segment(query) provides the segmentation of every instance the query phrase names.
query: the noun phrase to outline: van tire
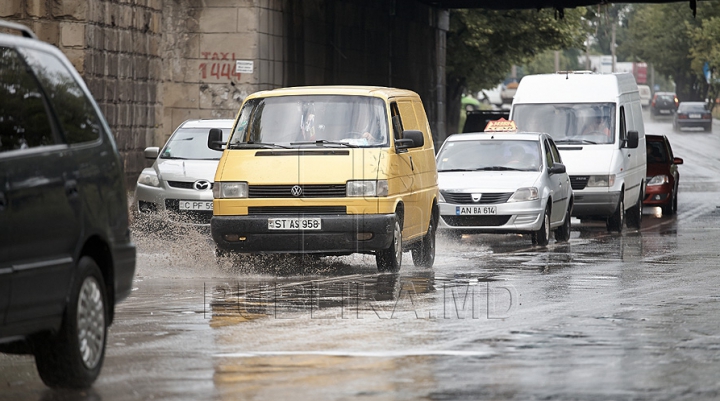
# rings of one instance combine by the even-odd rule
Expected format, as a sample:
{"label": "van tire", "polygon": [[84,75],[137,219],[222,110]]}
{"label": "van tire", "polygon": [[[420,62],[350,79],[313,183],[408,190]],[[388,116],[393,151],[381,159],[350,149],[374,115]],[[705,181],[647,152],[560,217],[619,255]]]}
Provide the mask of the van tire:
{"label": "van tire", "polygon": [[422,267],[431,268],[434,264],[436,248],[436,220],[434,216],[431,216],[427,232],[421,241],[414,247],[413,247],[411,252],[414,265],[418,267]]}
{"label": "van tire", "polygon": [[643,195],[640,191],[636,205],[630,208],[627,213],[627,226],[630,228],[634,228],[639,230],[641,227],[642,218],[643,202]]}
{"label": "van tire", "polygon": [[565,220],[562,225],[555,230],[555,240],[558,242],[566,242],[570,239],[571,224],[570,219],[571,221],[571,206],[569,206],[565,216]]}
{"label": "van tire", "polygon": [[65,309],[61,326],[57,333],[47,333],[35,339],[33,345],[37,369],[42,381],[51,388],[89,388],[99,375],[104,359],[109,318],[107,296],[103,277],[96,262],[88,256],[83,256],[78,262],[77,277],[71,290],[69,302]]}
{"label": "van tire", "polygon": [[550,231],[549,227],[550,223],[550,216],[549,205],[545,210],[543,218],[543,222],[539,230],[536,231],[531,234],[532,243],[536,245],[543,246],[547,246],[549,242],[549,237]]}
{"label": "van tire", "polygon": [[621,193],[616,210],[612,215],[608,217],[606,224],[607,230],[610,231],[622,232],[625,223],[624,219],[625,215],[624,206],[624,197]]}
{"label": "van tire", "polygon": [[389,247],[386,249],[376,252],[376,263],[379,272],[396,272],[400,270],[402,259],[402,230],[399,216],[396,213],[393,225],[393,239]]}

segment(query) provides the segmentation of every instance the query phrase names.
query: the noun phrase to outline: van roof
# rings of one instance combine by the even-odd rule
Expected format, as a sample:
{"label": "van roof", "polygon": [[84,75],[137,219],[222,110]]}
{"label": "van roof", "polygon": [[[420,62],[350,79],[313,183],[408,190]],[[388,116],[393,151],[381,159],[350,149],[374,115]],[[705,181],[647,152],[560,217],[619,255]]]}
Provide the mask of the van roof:
{"label": "van roof", "polygon": [[419,96],[414,92],[409,90],[376,86],[336,86],[329,85],[325,86],[308,86],[281,88],[253,93],[247,98],[284,96],[303,95],[347,95],[382,97],[386,99],[392,97],[414,97]]}
{"label": "van roof", "polygon": [[523,77],[514,98],[513,103],[584,103],[615,102],[621,94],[634,93],[639,101],[639,96],[637,87],[634,77],[628,73],[621,73],[605,74],[582,72],[583,73],[564,72],[555,74],[528,75]]}
{"label": "van roof", "polygon": [[195,119],[191,120],[187,120],[180,125],[180,127],[187,128],[232,128],[234,123],[234,119]]}

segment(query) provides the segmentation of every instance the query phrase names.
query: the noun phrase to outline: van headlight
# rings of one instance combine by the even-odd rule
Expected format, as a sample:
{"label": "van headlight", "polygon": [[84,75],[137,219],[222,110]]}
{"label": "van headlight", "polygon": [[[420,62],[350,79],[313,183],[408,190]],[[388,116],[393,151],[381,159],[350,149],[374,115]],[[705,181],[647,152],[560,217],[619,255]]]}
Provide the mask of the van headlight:
{"label": "van headlight", "polygon": [[140,174],[137,183],[140,184],[155,187],[159,187],[160,185],[160,181],[157,175],[153,172],[144,172]]}
{"label": "van headlight", "polygon": [[535,187],[528,187],[522,188],[517,189],[513,195],[508,199],[508,202],[513,202],[530,201],[539,199],[538,193],[538,189]]}
{"label": "van headlight", "polygon": [[594,175],[590,176],[587,183],[586,187],[612,187],[615,182],[615,174],[609,175]]}
{"label": "van headlight", "polygon": [[248,186],[247,182],[216,182],[213,186],[213,197],[216,199],[241,198],[248,198]]}
{"label": "van headlight", "polygon": [[648,181],[646,185],[649,186],[657,186],[665,184],[669,182],[669,177],[666,175],[658,175],[654,176]]}
{"label": "van headlight", "polygon": [[346,184],[346,196],[351,197],[380,197],[388,195],[388,180],[359,180],[357,181],[348,181]]}

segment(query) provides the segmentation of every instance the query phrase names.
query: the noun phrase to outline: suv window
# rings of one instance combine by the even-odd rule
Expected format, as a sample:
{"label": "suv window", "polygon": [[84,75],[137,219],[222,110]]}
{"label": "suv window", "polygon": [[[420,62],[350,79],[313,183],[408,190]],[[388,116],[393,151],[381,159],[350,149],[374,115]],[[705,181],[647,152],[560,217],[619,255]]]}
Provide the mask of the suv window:
{"label": "suv window", "polygon": [[100,135],[100,122],[91,103],[85,96],[83,91],[70,72],[61,61],[51,54],[31,49],[24,49],[23,53],[44,88],[56,114],[68,145],[99,140]]}
{"label": "suv window", "polygon": [[14,49],[0,46],[0,152],[22,149],[55,144],[47,109],[42,93],[34,76],[30,73],[21,57]]}

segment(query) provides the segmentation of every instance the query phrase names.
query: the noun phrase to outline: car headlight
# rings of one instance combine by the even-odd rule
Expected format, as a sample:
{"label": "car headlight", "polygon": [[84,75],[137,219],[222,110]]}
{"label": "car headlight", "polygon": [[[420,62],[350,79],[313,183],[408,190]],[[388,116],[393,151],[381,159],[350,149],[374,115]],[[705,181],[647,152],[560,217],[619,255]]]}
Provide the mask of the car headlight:
{"label": "car headlight", "polygon": [[669,177],[666,175],[656,175],[649,180],[646,185],[649,186],[657,186],[665,184],[669,182]]}
{"label": "car headlight", "polygon": [[239,198],[248,198],[248,186],[247,182],[216,182],[213,186],[213,197],[216,199]]}
{"label": "car headlight", "polygon": [[140,175],[137,182],[139,184],[156,187],[160,187],[160,181],[158,176],[154,173],[143,172]]}
{"label": "car headlight", "polygon": [[387,180],[359,180],[357,181],[348,181],[346,185],[346,196],[351,197],[379,197],[388,195],[388,184]]}
{"label": "car headlight", "polygon": [[539,199],[538,193],[538,189],[535,187],[529,187],[525,188],[521,188],[517,189],[513,195],[508,199],[508,202],[513,202],[530,201]]}
{"label": "car headlight", "polygon": [[610,175],[594,175],[590,176],[587,183],[587,187],[613,187],[615,180],[615,175],[614,174]]}

